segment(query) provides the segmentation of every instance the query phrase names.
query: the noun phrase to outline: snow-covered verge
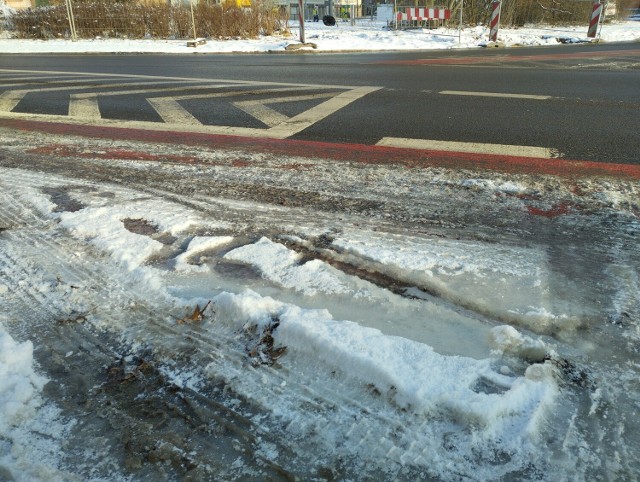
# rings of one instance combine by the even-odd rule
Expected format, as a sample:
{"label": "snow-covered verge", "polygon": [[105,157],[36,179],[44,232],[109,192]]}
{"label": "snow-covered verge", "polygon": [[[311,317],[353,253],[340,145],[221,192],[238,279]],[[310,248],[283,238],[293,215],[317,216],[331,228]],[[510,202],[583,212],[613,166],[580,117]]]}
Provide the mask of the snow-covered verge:
{"label": "snow-covered verge", "polygon": [[[60,470],[63,440],[72,425],[61,420],[59,409],[50,403],[46,403],[41,391],[48,380],[34,371],[33,346],[32,341],[16,342],[0,322],[0,480],[12,480],[23,482],[38,480],[59,481],[74,480],[72,475]],[[0,293],[6,294],[7,286],[0,283]]]}
{"label": "snow-covered verge", "polygon": [[[481,26],[463,29],[459,34],[458,29],[410,30],[390,30],[382,23],[362,20],[355,26],[339,22],[337,27],[327,27],[319,23],[305,23],[305,40],[316,44],[318,52],[409,50],[423,50],[484,47],[488,42],[488,29]],[[291,36],[265,36],[257,39],[237,40],[210,40],[196,48],[186,46],[186,41],[180,40],[83,39],[74,42],[64,39],[44,41],[40,40],[0,39],[0,53],[202,53],[261,52],[284,51],[288,45],[298,42],[296,25],[291,25]],[[527,46],[556,45],[560,42],[588,42],[586,24],[567,27],[529,26],[518,28],[502,28],[497,39],[506,46]],[[640,22],[623,21],[606,23],[601,30],[601,40],[607,42],[636,41],[640,39]]]}
{"label": "snow-covered verge", "polygon": [[[112,443],[108,459],[121,465],[134,480],[180,480],[196,469],[201,480],[266,480],[269,466],[301,479],[383,480],[586,480],[590,478],[632,479],[637,472],[638,365],[633,352],[638,341],[638,252],[630,242],[639,232],[637,182],[609,180],[566,181],[487,173],[340,165],[309,161],[305,170],[291,171],[295,159],[256,158],[244,168],[230,166],[240,154],[207,152],[208,161],[197,165],[93,159],[63,159],[58,165],[34,156],[11,167],[0,167],[0,287],[7,328],[15,339],[31,339],[41,353],[54,349],[59,331],[100,337],[108,333],[130,352],[116,352],[118,364],[104,364],[105,344],[72,338],[71,348],[60,348],[62,370],[50,370],[49,378],[83,380],[86,365],[107,373],[104,384],[87,389],[82,426],[109,420],[109,437],[124,433]],[[493,220],[500,212],[499,236],[439,225],[400,223],[339,208],[347,193],[370,202],[402,199],[409,215],[426,216],[420,209],[469,201]],[[244,184],[251,190],[295,185],[305,193],[306,205],[296,208],[228,197]],[[33,381],[33,417],[45,417],[41,378],[32,378],[32,346],[5,338],[18,372]],[[162,400],[159,421],[138,420],[152,381],[148,366],[154,363],[171,383],[152,392]],[[526,203],[555,204],[564,195],[575,201],[574,210],[553,218],[530,215]],[[67,479],[97,480],[103,456],[90,471],[88,455],[78,452]],[[313,191],[335,195],[336,213],[311,207]],[[110,420],[109,408],[95,401],[124,394],[132,398],[115,402],[126,414]],[[181,410],[169,397],[179,389],[191,391],[197,403]],[[172,473],[157,455],[164,448],[180,456]],[[92,446],[95,439],[69,433],[68,444]],[[60,461],[68,456],[67,444],[57,444],[50,450]],[[62,397],[73,401],[77,383],[63,384]],[[577,243],[579,233],[587,233],[587,244],[567,250],[567,239]],[[187,419],[187,432],[173,425],[173,417]],[[546,238],[549,232],[568,233],[561,241]],[[230,448],[215,441],[230,431]],[[508,222],[524,218],[523,234]],[[7,144],[24,145],[26,141],[6,136]],[[45,171],[69,162],[67,172]],[[142,453],[122,462],[126,450]],[[2,448],[16,452],[18,444],[10,441]],[[4,164],[15,154],[4,146]],[[16,455],[5,465],[14,473]],[[111,170],[117,168],[119,183],[112,182]],[[50,480],[36,472],[30,480]],[[22,428],[25,439],[37,436]]]}

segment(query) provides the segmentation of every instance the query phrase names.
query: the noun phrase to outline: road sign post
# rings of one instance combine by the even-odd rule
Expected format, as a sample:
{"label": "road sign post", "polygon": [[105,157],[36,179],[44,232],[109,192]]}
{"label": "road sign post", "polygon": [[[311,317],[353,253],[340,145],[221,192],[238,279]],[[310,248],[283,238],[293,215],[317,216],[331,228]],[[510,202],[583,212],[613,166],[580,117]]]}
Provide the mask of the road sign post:
{"label": "road sign post", "polygon": [[598,2],[594,2],[592,12],[588,29],[587,37],[591,38],[595,38],[597,33],[603,8],[602,4]]}
{"label": "road sign post", "polygon": [[492,11],[490,23],[490,31],[489,40],[493,42],[497,42],[497,37],[499,26],[500,19],[501,1],[493,1],[492,4]]}

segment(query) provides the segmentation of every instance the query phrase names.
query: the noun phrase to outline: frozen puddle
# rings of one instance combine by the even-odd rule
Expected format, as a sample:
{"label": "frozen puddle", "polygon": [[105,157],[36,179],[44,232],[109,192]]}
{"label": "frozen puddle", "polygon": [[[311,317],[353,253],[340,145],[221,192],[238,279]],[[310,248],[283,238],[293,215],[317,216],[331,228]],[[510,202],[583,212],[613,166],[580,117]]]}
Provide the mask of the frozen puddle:
{"label": "frozen puddle", "polygon": [[[193,203],[113,185],[100,186],[17,170],[1,169],[0,260],[3,319],[0,336],[0,480],[179,480],[187,476],[204,479],[251,480],[298,478],[321,480],[547,480],[582,479],[595,470],[599,477],[626,477],[638,468],[631,456],[639,441],[625,439],[624,430],[637,428],[636,422],[611,422],[615,414],[637,409],[637,362],[625,359],[610,366],[584,359],[598,345],[597,336],[574,343],[576,329],[591,308],[574,304],[569,292],[553,293],[558,279],[543,248],[380,232],[310,218],[297,232],[278,228],[280,212],[274,209],[272,222],[259,227],[241,220],[231,207],[218,215]],[[109,425],[102,442],[110,454],[103,462],[77,448],[92,443],[100,423]],[[64,187],[67,210],[50,198]],[[94,423],[90,417],[95,403],[106,404]],[[600,382],[607,369],[614,372],[608,381]],[[67,405],[82,394],[82,404]]]}

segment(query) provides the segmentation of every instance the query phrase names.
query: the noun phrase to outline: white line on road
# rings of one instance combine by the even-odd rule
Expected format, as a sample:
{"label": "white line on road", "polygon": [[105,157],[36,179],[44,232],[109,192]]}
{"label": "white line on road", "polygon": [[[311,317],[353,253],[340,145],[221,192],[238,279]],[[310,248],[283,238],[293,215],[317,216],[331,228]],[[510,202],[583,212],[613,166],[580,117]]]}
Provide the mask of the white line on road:
{"label": "white line on road", "polygon": [[505,98],[527,99],[532,100],[547,100],[553,98],[552,96],[544,95],[521,94],[505,93],[484,92],[464,91],[445,90],[438,93],[445,95],[470,96],[492,97]]}
{"label": "white line on road", "polygon": [[431,140],[385,137],[375,145],[381,146],[425,150],[486,154],[490,154],[522,157],[549,158],[555,158],[559,156],[558,150],[554,149],[541,147],[510,145],[478,143]]}
{"label": "white line on road", "polygon": [[[0,81],[5,82],[10,82],[12,83],[0,84],[0,88],[14,87],[17,85],[38,85],[54,83],[59,84],[86,81],[86,77],[70,76],[63,77],[66,80],[58,80],[54,78],[42,76],[22,77],[15,78],[3,77],[0,76]],[[97,82],[100,79],[96,79]]]}
{"label": "white line on road", "polygon": [[283,139],[292,136],[297,133],[316,123],[353,102],[367,95],[380,89],[380,87],[359,87],[339,94],[320,104],[308,110],[289,119],[281,124],[273,127],[267,131],[271,137]]}
{"label": "white line on road", "polygon": [[341,85],[311,84],[298,84],[283,82],[260,81],[219,79],[211,79],[184,77],[162,76],[138,75],[125,74],[103,73],[72,72],[64,71],[57,71],[13,69],[0,69],[0,73],[42,74],[57,75],[95,76],[117,78],[151,79],[162,80],[204,82],[220,82],[238,85],[269,86],[283,85],[324,89],[355,89],[355,86]]}
{"label": "white line on road", "polygon": [[171,124],[194,125],[201,125],[203,124],[184,108],[175,100],[171,98],[148,98],[147,101],[156,111],[161,117],[165,123]]}
{"label": "white line on road", "polygon": [[26,91],[7,91],[0,94],[0,112],[9,112],[13,110],[26,94]]}
{"label": "white line on road", "polygon": [[101,117],[98,104],[98,98],[96,94],[89,96],[85,96],[79,97],[74,94],[70,94],[70,99],[68,113],[69,116],[89,120],[93,120],[100,119]]}
{"label": "white line on road", "polygon": [[266,104],[295,102],[335,96],[333,93],[321,93],[319,94],[293,96],[246,101],[233,102],[233,105],[259,120],[269,127],[274,127],[288,120],[290,118],[282,114],[267,106]]}

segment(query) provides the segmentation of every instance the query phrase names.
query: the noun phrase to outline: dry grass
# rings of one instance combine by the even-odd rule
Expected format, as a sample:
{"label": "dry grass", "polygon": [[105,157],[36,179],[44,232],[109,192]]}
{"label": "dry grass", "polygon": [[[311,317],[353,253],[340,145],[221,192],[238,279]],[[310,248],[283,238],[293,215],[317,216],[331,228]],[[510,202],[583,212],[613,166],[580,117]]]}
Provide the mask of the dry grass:
{"label": "dry grass", "polygon": [[[77,35],[82,38],[169,38],[184,39],[193,37],[191,11],[188,5],[168,5],[163,3],[104,0],[95,0],[91,1],[75,0],[73,6]],[[196,36],[208,38],[254,38],[262,34],[267,35],[287,29],[287,16],[285,12],[269,3],[256,3],[250,8],[239,8],[228,4],[218,5],[200,2],[195,7]],[[12,19],[16,36],[23,38],[49,39],[71,37],[66,7],[58,1],[57,5],[20,11],[15,14]]]}

